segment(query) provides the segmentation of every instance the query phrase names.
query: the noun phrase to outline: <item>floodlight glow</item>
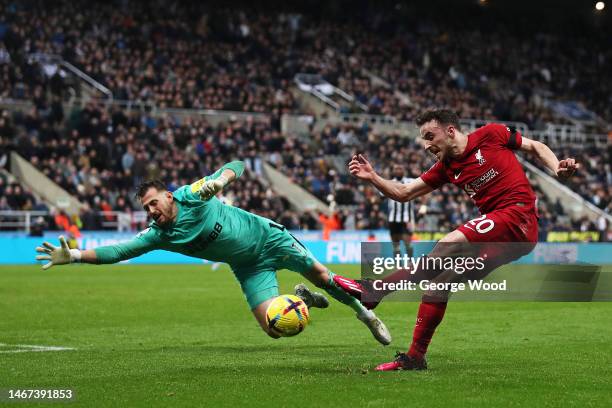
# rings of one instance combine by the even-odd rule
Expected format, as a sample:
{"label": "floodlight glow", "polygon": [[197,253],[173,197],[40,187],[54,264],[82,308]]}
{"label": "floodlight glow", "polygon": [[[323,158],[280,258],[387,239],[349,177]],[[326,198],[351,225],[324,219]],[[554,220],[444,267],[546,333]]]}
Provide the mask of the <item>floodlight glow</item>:
{"label": "floodlight glow", "polygon": [[600,1],[595,4],[595,9],[598,11],[600,11],[604,9],[605,7],[605,3],[602,1]]}

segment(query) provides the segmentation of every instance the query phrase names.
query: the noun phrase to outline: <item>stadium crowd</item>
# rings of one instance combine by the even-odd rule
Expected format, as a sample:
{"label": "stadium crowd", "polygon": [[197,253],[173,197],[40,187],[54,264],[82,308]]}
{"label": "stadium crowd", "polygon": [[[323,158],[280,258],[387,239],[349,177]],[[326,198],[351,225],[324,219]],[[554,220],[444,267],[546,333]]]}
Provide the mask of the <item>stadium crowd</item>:
{"label": "stadium crowd", "polygon": [[[370,187],[349,176],[333,157],[344,159],[349,157],[357,146],[371,158],[381,173],[387,174],[391,163],[407,163],[407,175],[417,177],[434,162],[426,155],[416,141],[392,134],[379,134],[364,127],[328,126],[307,140],[275,131],[269,121],[232,121],[213,126],[204,119],[177,118],[170,116],[156,118],[140,112],[131,112],[90,103],[84,108],[70,112],[62,122],[54,125],[35,108],[24,114],[2,112],[4,134],[12,136],[1,138],[0,148],[4,152],[14,150],[27,159],[51,179],[85,204],[79,217],[82,229],[102,229],[104,221],[118,221],[112,211],[130,214],[141,209],[133,199],[134,188],[141,180],[158,177],[166,181],[171,190],[209,174],[225,162],[237,158],[245,160],[249,170],[227,193],[226,199],[229,203],[277,220],[292,229],[316,229],[323,221],[318,214],[297,213],[291,209],[287,200],[267,186],[262,175],[262,161],[266,160],[321,200],[338,206],[336,228],[373,230],[386,227],[386,200]],[[460,190],[448,185],[417,202],[416,229],[422,231],[449,230],[464,220],[477,215],[477,211],[467,196]],[[544,231],[595,230],[592,225],[584,226],[584,220],[570,220],[564,213],[560,204],[549,202],[544,194],[537,189]],[[18,185],[9,185],[0,178],[1,209],[42,210],[49,209]],[[133,216],[124,222],[123,229],[134,229],[142,226],[145,220]],[[594,182],[601,175],[591,170],[583,176]],[[598,164],[596,155],[587,166],[595,168]],[[95,215],[101,212],[107,212],[103,218]]]}
{"label": "stadium crowd", "polygon": [[[251,171],[237,182],[226,199],[239,206],[276,219],[288,208],[288,203],[262,183],[261,170],[260,143],[263,149],[278,149],[280,137],[269,125],[251,121],[230,123],[214,127],[203,120],[188,119],[180,123],[171,117],[157,119],[138,113],[130,114],[120,110],[110,110],[90,103],[83,109],[73,112],[60,128],[50,126],[47,120],[34,113],[36,109],[24,115],[16,114],[7,126],[14,135],[12,139],[2,138],[3,150],[14,150],[43,172],[48,177],[94,211],[115,211],[132,212],[140,209],[133,196],[135,186],[145,179],[160,178],[166,181],[171,190],[190,183],[215,170],[228,160],[239,158],[246,161]],[[17,205],[12,209],[27,209],[29,206]]]}
{"label": "stadium crowd", "polygon": [[[368,154],[380,166],[393,162],[409,163],[408,174],[417,177],[430,163],[415,144],[394,135],[377,134],[365,128],[328,127],[308,140],[280,133],[281,114],[302,111],[290,89],[293,76],[299,72],[316,73],[355,96],[367,113],[389,115],[407,121],[428,106],[450,106],[463,117],[521,121],[536,129],[551,121],[562,121],[549,107],[548,100],[576,100],[610,122],[610,82],[594,82],[605,73],[612,59],[610,48],[591,38],[537,34],[534,41],[524,42],[521,34],[503,24],[485,32],[423,18],[400,26],[389,14],[375,14],[363,21],[324,19],[297,13],[212,11],[196,3],[137,2],[97,3],[58,1],[51,7],[37,1],[15,2],[1,0],[0,5],[0,97],[33,101],[31,111],[13,114],[3,111],[0,117],[0,148],[4,154],[13,148],[86,205],[81,218],[92,222],[84,228],[101,226],[88,212],[138,210],[131,196],[134,186],[143,178],[162,177],[172,188],[191,182],[232,158],[246,159],[251,171],[229,192],[229,202],[283,222],[290,228],[316,228],[317,214],[296,214],[285,199],[272,191],[261,176],[261,161],[266,159],[322,200],[358,209],[338,212],[339,224],[345,228],[372,229],[385,227],[385,202],[372,189],[354,181],[329,156],[347,158],[354,146],[366,146]],[[269,122],[237,121],[213,126],[204,119],[179,119],[170,115],[162,117],[89,103],[84,109],[64,112],[61,101],[81,93],[73,79],[54,65],[32,57],[38,53],[59,55],[110,89],[115,99],[147,102],[160,108],[202,108],[269,113]],[[419,203],[418,229],[447,230],[476,212],[472,204],[460,191],[448,186]],[[570,152],[587,167],[570,186],[594,204],[610,213],[610,151],[583,150]],[[16,209],[41,208],[33,196],[21,187],[1,181],[0,207]],[[572,224],[554,204],[541,200],[542,223],[551,229],[585,228],[581,219]],[[364,67],[383,80],[375,80],[364,71]]]}
{"label": "stadium crowd", "polygon": [[[602,81],[612,60],[612,53],[605,38],[525,32],[517,32],[509,22],[477,30],[467,27],[458,19],[447,21],[409,17],[400,24],[397,16],[380,12],[359,20],[326,18],[322,19],[302,14],[264,11],[254,12],[219,9],[211,10],[208,5],[189,2],[141,2],[95,3],[61,0],[50,7],[38,1],[0,2],[0,10],[5,18],[0,23],[0,83],[3,97],[36,99],[41,87],[51,88],[58,95],[66,96],[67,80],[60,71],[47,64],[38,65],[30,55],[40,53],[60,55],[111,90],[115,99],[147,101],[159,107],[220,109],[271,113],[276,120],[284,113],[297,111],[298,106],[290,90],[293,77],[300,72],[320,74],[327,80],[352,94],[367,107],[366,113],[391,115],[411,121],[423,106],[446,106],[453,108],[462,117],[522,121],[535,129],[549,121],[561,121],[547,108],[549,100],[576,100],[608,121],[612,121],[609,81]],[[388,82],[386,87],[365,74],[364,67]],[[524,35],[534,39],[526,42]]]}

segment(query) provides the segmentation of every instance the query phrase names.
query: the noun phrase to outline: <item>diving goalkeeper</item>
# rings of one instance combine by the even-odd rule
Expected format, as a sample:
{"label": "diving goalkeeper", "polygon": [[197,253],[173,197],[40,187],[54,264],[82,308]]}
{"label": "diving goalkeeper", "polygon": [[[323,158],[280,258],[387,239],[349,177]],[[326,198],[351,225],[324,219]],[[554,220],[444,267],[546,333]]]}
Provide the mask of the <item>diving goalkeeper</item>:
{"label": "diving goalkeeper", "polygon": [[[244,164],[240,160],[226,164],[213,174],[190,185],[183,186],[172,193],[167,190],[163,182],[157,180],[144,182],[138,188],[136,197],[152,220],[149,227],[127,242],[87,250],[69,249],[64,238],[59,238],[61,246],[57,247],[47,242],[35,250],[40,253],[35,259],[49,261],[42,268],[71,263],[111,264],[139,256],[150,251],[161,249],[211,261],[228,263],[235,274],[253,314],[264,331],[273,338],[279,337],[266,323],[266,310],[271,301],[279,295],[276,271],[281,268],[297,271],[314,284],[357,312],[357,317],[367,326],[378,341],[385,345],[391,343],[391,336],[383,322],[371,311],[366,309],[360,301],[344,292],[335,282],[333,273],[315,259],[311,252],[282,226],[268,219],[220,202],[215,195],[244,172]],[[310,291],[304,284],[296,285],[296,293],[310,307],[328,307],[328,301],[323,295]]]}

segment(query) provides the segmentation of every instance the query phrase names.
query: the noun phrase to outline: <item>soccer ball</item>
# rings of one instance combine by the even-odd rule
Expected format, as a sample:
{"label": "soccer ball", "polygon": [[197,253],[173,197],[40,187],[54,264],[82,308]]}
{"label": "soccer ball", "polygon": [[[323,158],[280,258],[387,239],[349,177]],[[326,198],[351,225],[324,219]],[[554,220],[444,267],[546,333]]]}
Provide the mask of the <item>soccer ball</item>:
{"label": "soccer ball", "polygon": [[310,318],[308,308],[302,299],[294,295],[282,295],[275,298],[268,307],[266,312],[266,316],[268,327],[275,333],[283,337],[289,337],[294,336],[303,331],[308,324]]}

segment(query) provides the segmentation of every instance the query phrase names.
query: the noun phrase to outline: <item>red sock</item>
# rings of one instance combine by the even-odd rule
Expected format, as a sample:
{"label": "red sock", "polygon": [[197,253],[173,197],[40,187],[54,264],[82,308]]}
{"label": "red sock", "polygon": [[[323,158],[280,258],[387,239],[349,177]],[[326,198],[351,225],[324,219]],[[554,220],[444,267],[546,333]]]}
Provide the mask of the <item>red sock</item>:
{"label": "red sock", "polygon": [[446,309],[447,303],[441,303],[427,302],[423,301],[420,305],[418,310],[417,319],[413,335],[413,340],[407,355],[413,357],[422,358],[425,354],[430,343],[436,328],[442,320]]}

